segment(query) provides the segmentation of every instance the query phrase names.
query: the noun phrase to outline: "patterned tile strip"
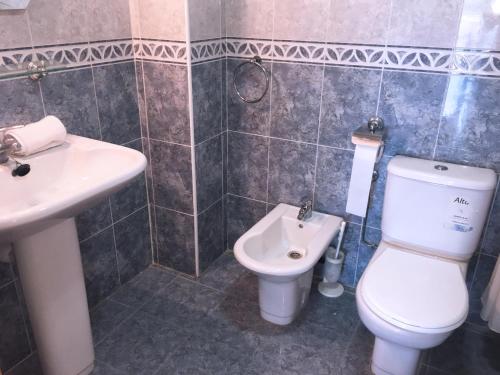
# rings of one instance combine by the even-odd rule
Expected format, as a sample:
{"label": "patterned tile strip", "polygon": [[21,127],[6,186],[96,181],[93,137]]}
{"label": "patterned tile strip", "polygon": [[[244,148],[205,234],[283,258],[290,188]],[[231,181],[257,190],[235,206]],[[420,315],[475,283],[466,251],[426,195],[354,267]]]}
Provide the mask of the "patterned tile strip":
{"label": "patterned tile strip", "polygon": [[[191,43],[191,56],[193,64],[225,57],[249,58],[258,55],[265,59],[290,62],[367,67],[400,69],[435,72],[450,72],[500,77],[500,51],[476,51],[390,46],[343,44],[285,41],[254,40],[228,38],[196,42]],[[50,46],[0,51],[0,75],[25,68],[28,63],[35,59],[48,61],[49,67],[76,67],[94,64],[115,62],[134,58],[138,58],[156,61],[183,64],[187,62],[186,43],[177,41],[143,40],[124,40],[97,42],[79,44]]]}

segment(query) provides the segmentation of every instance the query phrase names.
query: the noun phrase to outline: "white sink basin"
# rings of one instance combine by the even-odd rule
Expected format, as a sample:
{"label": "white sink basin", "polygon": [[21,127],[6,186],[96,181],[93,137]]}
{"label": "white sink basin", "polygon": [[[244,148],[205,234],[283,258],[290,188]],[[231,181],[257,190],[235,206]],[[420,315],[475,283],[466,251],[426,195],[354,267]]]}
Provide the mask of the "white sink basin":
{"label": "white sink basin", "polygon": [[22,177],[12,177],[12,171],[16,166],[13,161],[0,166],[0,252],[13,246],[18,269],[44,375],[86,375],[92,372],[94,365],[94,353],[80,250],[74,216],[122,187],[145,169],[146,159],[142,153],[124,147],[68,134],[65,144],[25,158],[17,159],[31,166],[30,173]]}
{"label": "white sink basin", "polygon": [[11,177],[14,161],[0,166],[0,182],[2,189],[0,196],[0,242],[12,242],[19,238],[35,233],[52,225],[54,219],[71,218],[104,197],[118,190],[145,169],[146,159],[143,154],[132,149],[69,134],[65,144],[31,156],[19,159],[24,163],[30,164],[31,170],[29,174],[23,177]]}
{"label": "white sink basin", "polygon": [[304,221],[297,220],[299,208],[285,204],[280,204],[269,213],[242,236],[238,240],[234,247],[235,258],[244,266],[257,274],[259,281],[259,300],[261,316],[272,323],[283,325],[291,323],[308,300],[312,279],[314,266],[324,253],[335,236],[339,231],[343,219],[335,216],[313,212],[312,217]]}

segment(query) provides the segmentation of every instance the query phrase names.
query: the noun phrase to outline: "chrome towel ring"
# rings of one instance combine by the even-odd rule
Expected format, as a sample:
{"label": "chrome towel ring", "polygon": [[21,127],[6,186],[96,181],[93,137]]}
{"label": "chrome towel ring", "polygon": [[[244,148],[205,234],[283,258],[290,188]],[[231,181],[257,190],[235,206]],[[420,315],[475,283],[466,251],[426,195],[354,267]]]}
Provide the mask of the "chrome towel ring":
{"label": "chrome towel ring", "polygon": [[[256,56],[251,59],[243,62],[237,66],[234,70],[233,79],[233,85],[236,92],[239,98],[243,101],[247,103],[255,103],[259,102],[263,99],[267,92],[269,88],[269,76],[268,72],[262,64],[262,60],[260,56]],[[260,69],[264,75],[266,80],[266,84],[265,88],[263,92],[259,97],[255,98],[247,98],[241,94],[238,88],[237,82],[237,78],[241,71],[242,67],[249,64],[254,65]]]}

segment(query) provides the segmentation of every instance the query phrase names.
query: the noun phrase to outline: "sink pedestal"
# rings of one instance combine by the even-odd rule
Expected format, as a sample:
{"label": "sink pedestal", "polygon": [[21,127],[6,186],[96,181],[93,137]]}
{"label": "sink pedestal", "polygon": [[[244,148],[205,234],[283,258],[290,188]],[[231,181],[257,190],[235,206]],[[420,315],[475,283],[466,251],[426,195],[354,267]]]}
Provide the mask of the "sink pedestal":
{"label": "sink pedestal", "polygon": [[93,370],[94,355],[89,314],[78,237],[74,218],[58,221],[51,227],[36,234],[24,238],[14,243],[14,248],[21,281],[44,375],[87,375]]}

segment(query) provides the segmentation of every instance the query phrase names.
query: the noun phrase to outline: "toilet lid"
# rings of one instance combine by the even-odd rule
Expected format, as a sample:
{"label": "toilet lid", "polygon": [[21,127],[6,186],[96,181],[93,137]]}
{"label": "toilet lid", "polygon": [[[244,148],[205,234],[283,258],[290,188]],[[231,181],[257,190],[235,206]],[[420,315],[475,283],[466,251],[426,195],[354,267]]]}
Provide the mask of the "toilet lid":
{"label": "toilet lid", "polygon": [[388,248],[369,265],[363,277],[361,290],[363,298],[369,307],[379,316],[399,327],[410,326],[423,329],[442,329],[446,327],[457,326],[461,324],[465,318],[468,311],[468,294],[464,279],[457,264],[438,259],[390,248]]}

